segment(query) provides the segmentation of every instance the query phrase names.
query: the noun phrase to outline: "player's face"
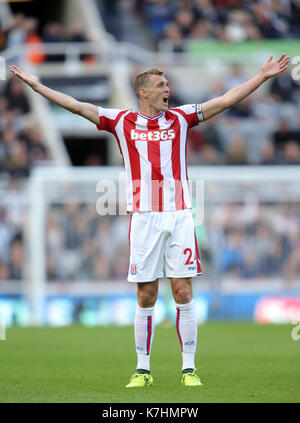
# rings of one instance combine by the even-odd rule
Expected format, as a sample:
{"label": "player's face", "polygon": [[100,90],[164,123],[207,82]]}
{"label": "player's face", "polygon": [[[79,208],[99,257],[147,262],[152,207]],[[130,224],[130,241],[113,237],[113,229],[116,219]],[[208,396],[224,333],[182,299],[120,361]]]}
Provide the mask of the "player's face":
{"label": "player's face", "polygon": [[170,90],[167,79],[163,76],[156,75],[152,75],[149,79],[149,85],[146,91],[146,97],[148,102],[150,106],[158,112],[168,109],[168,103],[170,94]]}

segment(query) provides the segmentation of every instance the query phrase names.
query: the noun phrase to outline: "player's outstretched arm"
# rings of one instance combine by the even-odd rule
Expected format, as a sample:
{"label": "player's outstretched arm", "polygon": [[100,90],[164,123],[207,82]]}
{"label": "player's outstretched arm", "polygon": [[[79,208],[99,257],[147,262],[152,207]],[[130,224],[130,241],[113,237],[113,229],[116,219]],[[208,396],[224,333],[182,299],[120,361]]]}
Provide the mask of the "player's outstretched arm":
{"label": "player's outstretched arm", "polygon": [[72,97],[63,93],[53,90],[46,86],[40,83],[38,78],[30,73],[26,73],[21,70],[17,66],[13,65],[14,66],[9,66],[9,70],[17,77],[32,88],[35,91],[43,96],[50,101],[66,109],[75,114],[81,115],[92,122],[97,125],[99,124],[98,107],[92,104],[80,102]]}
{"label": "player's outstretched arm", "polygon": [[244,99],[259,87],[265,81],[270,78],[278,75],[286,70],[290,59],[286,54],[283,54],[276,60],[272,62],[273,56],[270,56],[268,60],[263,65],[260,72],[254,77],[242,84],[229,90],[222,96],[203,103],[202,108],[204,119],[206,120],[227,109],[235,105]]}

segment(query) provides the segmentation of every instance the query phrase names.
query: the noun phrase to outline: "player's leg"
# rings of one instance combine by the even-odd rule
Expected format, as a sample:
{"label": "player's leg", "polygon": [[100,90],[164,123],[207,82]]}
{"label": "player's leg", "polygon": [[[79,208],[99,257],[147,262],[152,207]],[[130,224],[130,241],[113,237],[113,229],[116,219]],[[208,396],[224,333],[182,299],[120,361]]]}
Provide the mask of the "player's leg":
{"label": "player's leg", "polygon": [[154,319],[154,314],[155,304],[158,294],[158,279],[152,282],[142,283],[137,283],[137,295],[138,303],[136,309],[134,324],[134,333],[137,358],[137,364],[136,371],[131,378],[127,387],[143,387],[152,385],[153,380],[150,371],[150,359],[151,349],[155,326]]}
{"label": "player's leg", "polygon": [[160,221],[161,217],[159,213],[145,212],[147,213],[134,213],[132,217],[130,233],[130,261],[128,279],[129,282],[137,283],[137,304],[134,325],[135,344],[137,355],[137,370],[127,387],[149,386],[153,380],[150,374],[150,355],[155,325],[154,324],[154,308],[158,293],[158,279],[163,276],[163,263],[164,235],[161,229]]}
{"label": "player's leg", "polygon": [[176,328],[182,353],[182,383],[187,386],[194,386],[201,385],[200,379],[195,372],[195,356],[197,344],[197,320],[195,310],[195,306],[193,298],[192,278],[171,278],[171,286],[173,295],[176,305]]}
{"label": "player's leg", "polygon": [[192,278],[171,278],[171,287],[176,306],[176,328],[182,353],[182,371],[189,369],[195,370],[195,357],[197,341],[197,322],[193,297],[192,282]]}
{"label": "player's leg", "polygon": [[155,326],[154,319],[154,314],[155,304],[158,294],[158,278],[156,281],[145,283],[137,283],[137,295],[138,301],[134,324],[135,341],[137,356],[137,371],[146,371],[150,373],[150,355]]}
{"label": "player's leg", "polygon": [[173,213],[173,220],[170,225],[169,234],[167,238],[165,247],[166,275],[171,281],[172,290],[176,305],[176,326],[182,353],[182,372],[194,373],[195,368],[195,356],[197,341],[197,322],[193,297],[192,278],[201,273],[200,259],[196,241],[194,223],[192,215],[189,210],[181,210]]}

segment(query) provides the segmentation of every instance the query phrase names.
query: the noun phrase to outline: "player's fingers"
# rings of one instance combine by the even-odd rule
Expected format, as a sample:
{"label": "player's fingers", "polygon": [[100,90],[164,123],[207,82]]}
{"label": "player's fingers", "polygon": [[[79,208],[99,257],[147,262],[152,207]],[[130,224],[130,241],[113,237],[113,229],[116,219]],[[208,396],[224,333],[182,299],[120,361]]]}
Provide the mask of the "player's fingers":
{"label": "player's fingers", "polygon": [[287,70],[289,68],[286,66],[282,68],[280,68],[280,72],[278,73],[281,73]]}
{"label": "player's fingers", "polygon": [[271,62],[273,58],[272,54],[271,56],[268,57],[270,58],[266,61]]}
{"label": "player's fingers", "polygon": [[284,52],[277,60],[278,63],[279,61],[279,63],[283,60],[286,55]]}
{"label": "player's fingers", "polygon": [[286,59],[282,61],[279,65],[280,67],[284,67],[288,65],[290,59],[288,56]]}
{"label": "player's fingers", "polygon": [[20,71],[17,67],[18,66],[13,65],[8,68],[16,75],[17,75],[21,72]]}
{"label": "player's fingers", "polygon": [[18,74],[16,70],[17,69],[11,68],[8,69],[12,72],[13,75],[18,76]]}
{"label": "player's fingers", "polygon": [[19,73],[17,74],[22,74],[23,73],[20,68],[19,68],[15,65],[14,64],[15,68],[15,70]]}

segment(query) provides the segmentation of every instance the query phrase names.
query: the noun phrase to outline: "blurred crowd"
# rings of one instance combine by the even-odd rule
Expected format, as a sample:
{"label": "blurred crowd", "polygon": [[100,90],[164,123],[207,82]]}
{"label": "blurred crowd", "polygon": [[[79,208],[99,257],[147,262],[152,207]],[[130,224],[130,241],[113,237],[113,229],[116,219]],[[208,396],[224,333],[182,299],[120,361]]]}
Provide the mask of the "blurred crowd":
{"label": "blurred crowd", "polygon": [[[300,165],[300,84],[293,80],[289,72],[286,72],[268,82],[264,92],[259,90],[235,106],[194,128],[189,132],[188,149],[188,163],[194,165]],[[220,78],[215,78],[213,83],[202,102],[218,97],[233,87],[243,83],[249,78],[238,64],[232,64],[231,69]]]}
{"label": "blurred crowd", "polygon": [[256,41],[264,39],[279,39],[298,38],[300,34],[300,0],[185,0],[135,0],[135,9],[144,19],[151,35],[159,48],[163,48],[168,43],[168,49],[179,52],[185,50],[185,40],[216,40],[228,43],[246,41]]}
{"label": "blurred crowd", "polygon": [[229,203],[229,204],[217,207],[213,210],[209,230],[210,243],[209,250],[213,257],[215,266],[219,276],[228,276],[246,279],[272,277],[282,279],[287,282],[298,278],[300,273],[300,208],[299,203],[292,204],[288,203],[276,205],[272,204],[260,204],[254,207],[244,204]]}
{"label": "blurred crowd", "polygon": [[[12,25],[6,30],[0,29],[0,51],[6,49],[19,46],[26,47],[25,52],[25,60],[29,63],[37,65],[47,62],[63,62],[65,59],[65,53],[58,53],[52,54],[45,52],[44,43],[82,42],[88,41],[84,31],[79,24],[73,24],[67,27],[56,21],[47,22],[41,29],[39,20],[34,17],[28,17],[21,13],[14,14]],[[80,60],[89,61],[93,59],[89,54],[83,54]],[[12,61],[16,64],[19,59],[17,55]]]}
{"label": "blurred crowd", "polygon": [[88,205],[74,203],[70,203],[63,206],[58,206],[49,210],[47,217],[47,276],[49,280],[107,280],[112,279],[123,280],[127,279],[129,254],[129,216],[98,216],[94,204]]}
{"label": "blurred crowd", "polygon": [[[188,164],[193,165],[296,165],[300,164],[300,87],[287,72],[269,82],[265,92],[257,92],[237,106],[202,124],[190,131],[188,143]],[[204,229],[208,236],[198,239],[205,275],[214,268],[219,275],[246,278],[282,277],[285,281],[298,277],[300,270],[300,205],[296,203],[283,205],[260,204],[254,214],[251,206],[244,204],[230,204],[216,207],[206,219]],[[174,51],[184,51],[186,39],[214,39],[229,42],[267,38],[299,38],[300,0],[260,0],[256,1],[216,0],[137,0],[135,9],[144,17],[159,49],[168,43]],[[129,251],[128,238],[129,216],[100,217],[96,214],[95,205],[71,203],[64,205],[55,205],[47,210],[46,251],[47,279],[53,281],[78,280],[123,280],[127,278]],[[40,132],[31,117],[29,104],[24,91],[24,85],[14,77],[4,85],[0,92],[0,190],[3,178],[8,180],[7,193],[15,198],[19,195],[19,181],[27,177],[33,167],[49,161],[50,157]],[[12,25],[8,31],[0,31],[0,50],[26,43],[35,43],[37,49],[27,51],[27,60],[34,64],[65,60],[64,54],[47,55],[42,47],[45,42],[83,41],[87,38],[78,25],[66,29],[58,22],[49,22],[40,29],[38,19],[16,14]],[[24,212],[17,213],[13,201],[4,205],[0,203],[0,280],[23,279],[26,266],[24,240]],[[238,64],[232,64],[231,69],[220,78],[215,78],[203,101],[221,95],[229,89],[249,79]],[[185,104],[188,99],[183,98],[170,79],[171,92],[170,107]],[[113,17],[113,7],[119,2],[115,1],[107,4],[106,13]]]}
{"label": "blurred crowd", "polygon": [[30,114],[30,107],[24,91],[24,84],[16,78],[12,78],[5,84],[0,92],[0,175],[5,174],[15,178],[23,178],[28,176],[31,168],[44,162],[49,160],[49,154],[44,142],[41,134]]}
{"label": "blurred crowd", "polygon": [[[256,205],[237,203],[224,204],[214,208],[205,218],[204,226],[197,233],[200,254],[206,280],[214,278],[235,278],[245,280],[253,280],[270,278],[281,279],[287,283],[298,279],[300,272],[300,206],[297,202],[281,204],[260,203]],[[47,280],[52,281],[81,281],[126,280],[128,271],[129,255],[129,216],[98,216],[94,204],[69,203],[64,205],[54,205],[47,210],[46,229],[46,258]],[[22,228],[16,224],[8,210],[0,206],[0,280],[24,278],[25,254],[22,239]]]}
{"label": "blurred crowd", "polygon": [[[24,268],[25,262],[23,236],[23,220],[20,215],[15,218],[13,206],[11,207],[6,207],[0,206],[0,280],[20,280],[24,278]],[[11,183],[11,193],[14,193],[13,183]]]}

